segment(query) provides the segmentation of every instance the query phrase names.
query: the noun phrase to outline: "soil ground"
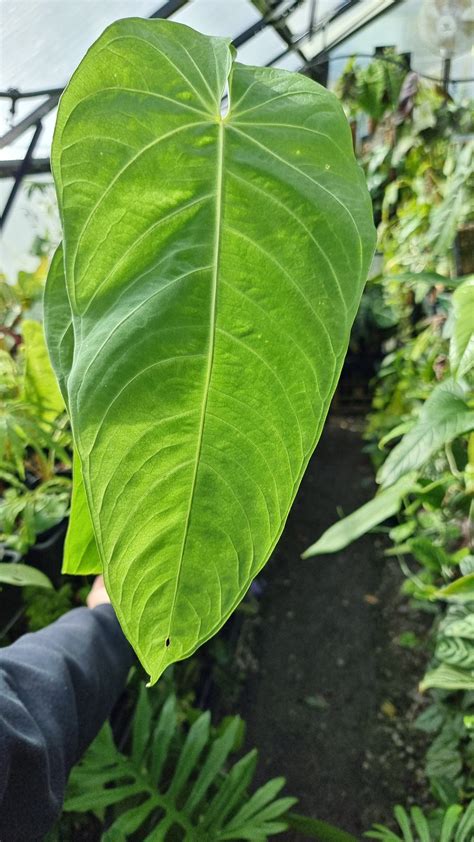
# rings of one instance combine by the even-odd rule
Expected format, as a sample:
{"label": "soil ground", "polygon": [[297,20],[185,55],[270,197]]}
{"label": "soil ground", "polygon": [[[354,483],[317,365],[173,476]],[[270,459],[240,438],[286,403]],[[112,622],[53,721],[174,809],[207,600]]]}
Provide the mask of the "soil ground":
{"label": "soil ground", "polygon": [[[247,679],[237,709],[247,722],[247,743],[259,747],[259,783],[272,776],[285,775],[287,792],[300,798],[296,811],[327,821],[359,836],[375,821],[390,822],[393,804],[426,803],[427,786],[423,776],[424,737],[412,728],[412,721],[425,703],[415,689],[423,672],[425,657],[415,649],[405,649],[397,642],[400,634],[409,629],[423,637],[429,624],[410,612],[400,593],[401,576],[396,563],[383,558],[383,538],[371,533],[339,553],[302,561],[299,554],[343,513],[348,514],[369,499],[374,491],[373,472],[357,428],[350,420],[331,417],[306,474],[277,550],[265,571],[265,587],[254,645],[257,667]],[[277,838],[290,840],[302,838],[290,833]]]}

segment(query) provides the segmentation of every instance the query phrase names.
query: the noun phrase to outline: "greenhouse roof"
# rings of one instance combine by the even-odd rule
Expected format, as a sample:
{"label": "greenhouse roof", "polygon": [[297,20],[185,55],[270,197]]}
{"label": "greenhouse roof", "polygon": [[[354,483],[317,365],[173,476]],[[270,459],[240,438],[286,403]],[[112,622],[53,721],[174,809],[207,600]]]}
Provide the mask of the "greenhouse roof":
{"label": "greenhouse roof", "polygon": [[1,0],[0,127],[0,177],[20,180],[25,174],[47,172],[58,98],[75,68],[89,47],[110,23],[120,18],[134,16],[171,19],[191,26],[207,34],[231,37],[238,51],[238,60],[249,64],[274,66],[294,70],[323,67],[322,81],[326,79],[328,56],[336,73],[340,73],[348,54],[373,52],[377,48],[393,45],[416,56],[415,69],[440,75],[440,58],[422,46],[414,20],[422,7],[421,0],[101,0]]}
{"label": "greenhouse roof", "polygon": [[[344,12],[359,7],[355,22],[359,26],[394,4],[396,0],[324,0],[234,0],[120,0],[107,0],[99,3],[94,0],[28,0],[3,0],[1,8],[2,20],[2,56],[0,86],[2,93],[14,92],[13,100],[7,96],[0,99],[0,123],[2,160],[22,159],[33,135],[35,125],[41,120],[43,131],[35,144],[34,158],[48,157],[55,117],[55,98],[47,101],[48,91],[54,95],[62,89],[88,48],[109,23],[126,16],[165,17],[191,26],[207,34],[231,37],[238,50],[238,58],[241,62],[260,65],[270,64],[287,69],[299,69],[321,49],[322,42],[311,43],[314,34],[323,33],[324,47],[327,41],[327,27],[332,18],[346,19],[337,31],[344,36],[354,28]],[[10,130],[34,112],[26,133],[15,133]],[[42,96],[22,98],[26,94],[37,91],[44,92]],[[15,91],[22,95],[16,100]]]}

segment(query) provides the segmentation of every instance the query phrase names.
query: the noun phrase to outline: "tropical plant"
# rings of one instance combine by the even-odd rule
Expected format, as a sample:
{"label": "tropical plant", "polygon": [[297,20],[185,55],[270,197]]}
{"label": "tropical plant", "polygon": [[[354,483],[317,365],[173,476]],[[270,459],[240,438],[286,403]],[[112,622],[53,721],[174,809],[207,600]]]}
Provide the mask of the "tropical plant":
{"label": "tropical plant", "polygon": [[[418,686],[432,701],[416,725],[433,736],[425,758],[425,772],[434,798],[446,809],[457,803],[468,803],[473,796],[473,754],[472,723],[467,712],[472,708],[472,639],[469,634],[474,604],[473,564],[474,532],[473,520],[474,408],[472,397],[474,355],[473,277],[456,278],[453,247],[459,228],[470,220],[473,165],[466,118],[469,111],[409,74],[403,85],[397,107],[365,142],[360,152],[379,224],[380,274],[371,280],[371,297],[386,323],[385,355],[375,380],[372,407],[366,431],[367,446],[376,467],[379,489],[374,499],[332,526],[305,552],[304,557],[336,551],[371,529],[386,533],[392,544],[385,554],[396,557],[406,578],[401,589],[407,597],[421,601],[434,618],[426,673]],[[439,839],[440,828],[430,813],[430,839]],[[379,826],[379,838],[394,841],[400,837]],[[410,827],[410,817],[399,807],[405,829]],[[414,842],[418,825],[405,837]],[[358,106],[353,101],[352,114],[355,118]]]}
{"label": "tropical plant", "polygon": [[385,826],[378,824],[374,825],[373,830],[368,831],[363,835],[384,842],[470,842],[474,832],[474,802],[472,802],[465,811],[461,805],[451,805],[444,813],[439,831],[433,829],[420,807],[413,806],[408,813],[402,806],[398,805],[394,808],[394,815],[402,834],[398,835]]}
{"label": "tropical plant", "polygon": [[70,529],[90,543],[92,527],[107,587],[123,628],[154,683],[169,664],[185,657],[218,630],[241,599],[276,544],[307,462],[319,437],[343,361],[374,245],[371,209],[362,174],[354,159],[349,127],[336,97],[303,76],[268,68],[252,68],[236,63],[228,40],[206,37],[170,21],[129,19],[111,25],[86,55],[61,98],[52,152],[52,164],[63,226],[63,248],[57,252],[46,286],[46,321],[49,349],[71,418],[77,452],[76,489],[81,470],[85,497],[78,520],[73,506]]}
{"label": "tropical plant", "polygon": [[[424,676],[420,686],[424,690],[432,687],[449,690],[474,690],[474,574],[471,573],[440,590],[437,594],[439,598],[458,600],[467,604],[451,605],[439,625],[436,638],[435,658],[438,665]],[[465,592],[460,586],[465,583]]]}
{"label": "tropical plant", "polygon": [[[450,342],[446,351],[451,363],[451,375],[430,388],[412,410],[411,417],[402,418],[378,444],[381,449],[401,435],[400,440],[386,456],[377,474],[380,489],[374,499],[329,528],[319,540],[305,551],[304,558],[341,549],[366,532],[403,510],[409,513],[410,521],[392,532],[397,556],[408,551],[426,561],[426,567],[449,581],[443,590],[430,581],[426,595],[432,598],[470,600],[474,592],[473,576],[469,570],[456,582],[449,584],[454,569],[469,552],[470,535],[464,550],[452,561],[442,548],[416,535],[413,514],[418,511],[421,518],[429,517],[433,496],[438,506],[445,495],[450,495],[453,504],[469,518],[471,514],[471,465],[472,431],[474,427],[474,409],[470,384],[474,362],[474,325],[471,306],[472,279],[468,278],[455,290],[450,317]],[[452,446],[454,440],[462,440],[460,457],[464,460],[463,471],[458,467]],[[460,485],[453,495],[453,481]],[[429,470],[430,463],[435,465],[434,473]]]}
{"label": "tropical plant", "polygon": [[255,772],[258,752],[252,750],[233,765],[228,767],[228,757],[235,749],[242,723],[238,717],[230,718],[216,734],[211,727],[209,712],[200,713],[186,733],[183,727],[177,728],[176,698],[169,695],[157,719],[153,712],[149,694],[142,685],[134,718],[130,755],[125,755],[117,749],[109,724],[104,727],[81,761],[73,770],[64,807],[65,811],[93,811],[102,819],[104,808],[112,808],[101,842],[116,842],[138,832],[141,838],[149,842],[173,838],[196,842],[200,840],[246,840],[261,842],[286,829],[285,813],[297,802],[293,797],[277,797],[285,782],[283,778],[274,778],[249,796],[249,791]]}
{"label": "tropical plant", "polygon": [[415,728],[430,736],[431,740],[426,756],[425,770],[432,792],[440,803],[445,807],[465,800],[468,802],[474,798],[474,735],[472,717],[469,712],[473,709],[474,692],[461,693],[444,690],[430,690],[432,703],[417,717]]}
{"label": "tropical plant", "polygon": [[[286,796],[278,797],[285,783],[284,777],[274,778],[251,794],[258,756],[254,748],[233,764],[230,757],[241,750],[246,726],[238,716],[225,718],[216,729],[211,725],[209,712],[201,712],[191,707],[185,712],[182,702],[160,684],[163,704],[158,703],[153,693],[140,686],[138,700],[131,722],[129,750],[125,752],[118,749],[109,723],[103,728],[71,775],[64,805],[64,814],[94,813],[102,825],[101,842],[122,842],[130,838],[152,842],[163,840],[187,842],[206,842],[231,839],[264,842],[291,827],[301,839],[315,838],[322,842],[358,842],[352,835],[326,822],[291,812],[298,799]],[[60,842],[65,815],[47,842]]]}
{"label": "tropical plant", "polygon": [[360,66],[353,57],[349,60],[337,85],[338,94],[349,107],[351,114],[355,116],[361,111],[377,122],[388,112],[393,113],[397,106],[402,84],[407,72],[407,68],[403,57],[397,55],[393,50],[387,49],[380,57],[376,57],[364,67]]}
{"label": "tropical plant", "polygon": [[[17,553],[21,556],[25,555],[28,549],[35,544],[38,536],[60,523],[68,513],[70,504],[71,488],[70,478],[60,477],[38,484],[33,490],[29,488],[23,483],[19,483],[12,474],[10,478],[12,486],[4,490],[3,497],[0,501],[0,545]],[[7,474],[3,476],[8,478]]]}

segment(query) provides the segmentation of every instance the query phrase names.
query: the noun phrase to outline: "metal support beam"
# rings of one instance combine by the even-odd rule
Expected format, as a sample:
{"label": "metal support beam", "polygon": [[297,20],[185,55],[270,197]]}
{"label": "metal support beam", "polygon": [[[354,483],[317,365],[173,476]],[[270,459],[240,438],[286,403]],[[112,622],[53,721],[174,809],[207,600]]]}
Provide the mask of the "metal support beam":
{"label": "metal support beam", "polygon": [[[17,172],[23,163],[23,159],[7,159],[9,160],[0,161],[0,179],[7,178],[14,178]],[[51,172],[50,159],[45,157],[41,158],[34,158],[30,160],[27,173],[24,175],[31,175],[49,173]]]}
{"label": "metal support beam", "polygon": [[306,40],[302,52],[309,61],[321,54],[329,51],[363,28],[374,19],[388,11],[392,7],[398,4],[402,0],[349,0],[349,2],[342,6],[322,21],[314,28],[312,36]]}
{"label": "metal support beam", "polygon": [[188,0],[169,0],[163,4],[157,11],[150,15],[150,19],[166,19],[176,12],[185,5],[187,4]]}
{"label": "metal support beam", "polygon": [[289,33],[282,32],[280,28],[284,29],[283,20],[303,2],[303,0],[294,0],[278,12],[278,7],[283,4],[279,3],[266,14],[262,18],[233,39],[232,44],[237,49],[247,42],[261,31],[270,25],[274,27],[281,36],[288,43],[289,37]]}
{"label": "metal support beam", "polygon": [[0,218],[0,228],[3,228],[16,195],[23,179],[28,170],[29,164],[42,130],[42,123],[38,121],[35,131],[31,140],[24,158],[15,176],[15,181],[8,197],[2,214]]}
{"label": "metal support beam", "polygon": [[27,116],[8,131],[0,138],[0,149],[9,145],[13,142],[32,126],[40,122],[43,117],[55,108],[59,99],[59,93],[50,97]]}
{"label": "metal support beam", "polygon": [[311,0],[310,5],[309,23],[308,27],[308,31],[309,35],[312,35],[314,31],[316,23],[316,12],[317,0]]}

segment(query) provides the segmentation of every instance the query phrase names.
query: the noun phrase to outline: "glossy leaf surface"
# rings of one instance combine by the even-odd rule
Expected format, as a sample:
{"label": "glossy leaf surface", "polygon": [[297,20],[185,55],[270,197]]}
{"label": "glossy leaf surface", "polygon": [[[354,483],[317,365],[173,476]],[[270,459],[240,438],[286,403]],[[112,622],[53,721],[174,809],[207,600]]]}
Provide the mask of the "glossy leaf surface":
{"label": "glossy leaf surface", "polygon": [[[336,97],[306,78],[277,70],[236,65],[227,41],[205,37],[171,22],[130,19],[113,24],[90,50],[62,96],[51,157],[64,227],[64,265],[74,333],[74,356],[67,382],[68,404],[107,586],[121,624],[154,682],[167,665],[190,654],[222,625],[268,558],[280,534],[308,460],[316,444],[338,378],[374,245],[370,201],[352,150],[351,134]],[[228,84],[230,108],[221,118],[221,99]]]}

